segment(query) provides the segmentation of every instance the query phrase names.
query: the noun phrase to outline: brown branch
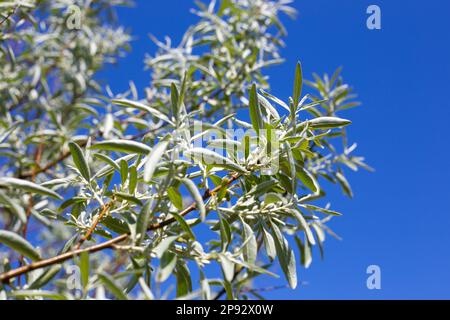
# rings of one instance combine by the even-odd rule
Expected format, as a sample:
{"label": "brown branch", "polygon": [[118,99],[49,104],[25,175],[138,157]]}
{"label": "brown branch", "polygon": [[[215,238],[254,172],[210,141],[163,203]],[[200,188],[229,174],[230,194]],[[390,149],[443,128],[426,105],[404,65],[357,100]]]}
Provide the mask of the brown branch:
{"label": "brown branch", "polygon": [[[100,244],[81,249],[79,248],[66,253],[64,253],[54,257],[39,261],[11,270],[0,275],[0,282],[7,282],[11,279],[34,270],[61,263],[85,252],[92,253],[106,249],[113,248],[115,244],[125,241],[129,238],[129,234],[126,233]],[[207,190],[203,196],[204,201],[219,191],[224,187],[228,186],[239,178],[241,174],[233,174],[229,180],[213,189],[214,190]],[[146,231],[153,231],[162,228],[175,222],[177,220],[173,217],[163,221],[149,225]],[[197,208],[195,202],[181,211],[179,214],[183,217]]]}
{"label": "brown branch", "polygon": [[6,21],[14,14],[15,14],[16,10],[17,10],[18,6],[15,6],[14,9],[11,10],[2,20],[1,22],[0,20],[0,25],[1,25]]}

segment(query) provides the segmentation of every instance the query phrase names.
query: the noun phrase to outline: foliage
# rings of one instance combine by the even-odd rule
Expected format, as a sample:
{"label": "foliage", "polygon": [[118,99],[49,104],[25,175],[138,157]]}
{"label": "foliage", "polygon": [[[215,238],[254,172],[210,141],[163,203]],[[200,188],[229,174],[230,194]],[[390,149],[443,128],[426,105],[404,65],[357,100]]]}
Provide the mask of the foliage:
{"label": "foliage", "polygon": [[[292,97],[286,102],[269,93],[268,79],[262,71],[267,67],[281,62],[279,51],[285,31],[279,17],[284,13],[292,17],[296,14],[287,0],[225,0],[208,4],[198,3],[199,22],[188,29],[178,46],[155,40],[159,51],[146,59],[145,64],[151,71],[152,80],[141,100],[133,83],[127,92],[114,94],[106,87],[107,96],[102,95],[102,87],[96,80],[96,71],[120,57],[131,38],[114,23],[114,7],[124,1],[14,1],[1,3],[3,19],[0,37],[0,219],[5,224],[1,231],[0,296],[11,298],[87,299],[92,298],[140,299],[169,298],[215,298],[242,299],[260,296],[251,283],[261,274],[278,277],[274,267],[278,262],[289,286],[296,288],[299,263],[308,268],[312,260],[312,249],[317,246],[322,254],[326,232],[334,235],[325,223],[340,213],[317,204],[317,199],[325,197],[324,180],[339,184],[349,197],[353,194],[344,174],[345,166],[355,171],[359,166],[368,169],[362,157],[351,155],[357,145],[348,146],[345,128],[351,122],[338,116],[339,111],[357,106],[350,88],[341,78],[339,70],[332,75],[316,76],[309,82],[304,81],[300,62],[295,68]],[[81,30],[70,30],[66,25],[70,3],[81,9]],[[305,82],[317,93],[302,96]],[[222,269],[222,278],[211,278],[217,268]],[[248,114],[249,122],[239,119],[236,114]],[[80,270],[73,275],[68,270]]]}

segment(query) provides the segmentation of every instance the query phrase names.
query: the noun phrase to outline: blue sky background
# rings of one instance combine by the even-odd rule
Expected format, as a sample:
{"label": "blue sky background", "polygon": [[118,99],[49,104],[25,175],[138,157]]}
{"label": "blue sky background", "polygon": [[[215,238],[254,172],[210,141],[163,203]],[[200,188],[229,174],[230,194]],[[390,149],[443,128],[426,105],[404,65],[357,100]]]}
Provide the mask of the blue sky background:
{"label": "blue sky background", "polygon": [[[296,0],[293,5],[299,10],[299,17],[294,21],[286,17],[284,21],[289,33],[282,54],[287,62],[266,71],[271,79],[271,92],[285,99],[291,94],[294,65],[298,59],[302,62],[305,76],[310,77],[311,73],[333,72],[336,67],[343,66],[343,78],[354,87],[363,105],[344,114],[354,122],[349,131],[351,141],[358,141],[358,150],[377,171],[372,173],[362,171],[348,175],[356,197],[352,200],[344,197],[338,188],[329,191],[329,199],[334,209],[343,212],[344,216],[333,220],[331,226],[344,240],[340,241],[327,237],[324,262],[317,255],[309,270],[299,269],[299,280],[308,283],[298,287],[294,292],[288,289],[279,290],[266,294],[267,298],[306,299],[381,299],[450,298],[450,211],[449,207],[450,189],[449,151],[447,138],[450,125],[450,112],[448,94],[450,90],[450,18],[450,2],[443,0],[416,1]],[[137,8],[119,8],[120,23],[130,28],[136,39],[133,43],[133,51],[116,66],[107,68],[99,77],[106,79],[115,92],[126,90],[130,79],[142,90],[149,83],[149,73],[143,71],[144,54],[155,52],[155,46],[147,36],[149,32],[160,38],[170,36],[177,44],[186,28],[197,19],[188,10],[195,5],[189,0],[170,0],[158,1],[136,0]],[[382,290],[368,290],[366,286],[366,267],[372,264],[380,265],[382,274]],[[366,8],[371,4],[380,5],[382,14],[382,29],[370,31],[366,27]],[[282,284],[284,279],[258,282],[260,286]]]}

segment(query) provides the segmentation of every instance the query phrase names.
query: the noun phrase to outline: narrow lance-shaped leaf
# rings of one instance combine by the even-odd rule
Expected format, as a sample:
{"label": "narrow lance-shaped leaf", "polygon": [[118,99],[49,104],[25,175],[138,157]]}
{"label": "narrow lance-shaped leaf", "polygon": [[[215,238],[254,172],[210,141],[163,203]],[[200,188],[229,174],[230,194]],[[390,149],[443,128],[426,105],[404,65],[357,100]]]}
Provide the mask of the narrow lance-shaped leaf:
{"label": "narrow lance-shaped leaf", "polygon": [[123,291],[111,276],[105,273],[101,273],[97,275],[99,279],[115,297],[120,300],[128,300],[128,298]]}
{"label": "narrow lance-shaped leaf", "polygon": [[120,171],[120,168],[118,164],[113,160],[109,157],[105,155],[98,153],[94,153],[93,156],[101,161],[106,163],[108,164],[115,169],[115,170]]}
{"label": "narrow lance-shaped leaf", "polygon": [[277,253],[278,258],[280,265],[291,288],[296,288],[297,284],[297,277],[295,256],[293,250],[289,246],[287,239],[285,239],[278,227],[272,223],[273,236]]}
{"label": "narrow lance-shaped leaf", "polygon": [[245,168],[235,163],[231,160],[222,156],[215,152],[207,149],[201,148],[191,148],[184,153],[187,155],[192,155],[196,160],[201,161],[205,164],[207,164],[218,167],[233,170],[240,173],[246,173],[247,171]]}
{"label": "narrow lance-shaped leaf", "polygon": [[99,142],[91,146],[91,149],[96,149],[112,151],[128,153],[132,153],[147,154],[153,150],[149,146],[142,143],[130,140],[112,139],[114,140],[107,140]]}
{"label": "narrow lance-shaped leaf", "polygon": [[189,268],[188,268],[187,264],[183,263],[177,263],[175,275],[176,275],[177,283],[177,297],[181,297],[186,295],[190,292],[192,291],[192,282]]}
{"label": "narrow lance-shaped leaf", "polygon": [[260,129],[262,126],[262,120],[259,108],[258,97],[255,84],[253,84],[250,91],[249,98],[249,105],[250,117],[252,124],[253,128],[259,136]]}
{"label": "narrow lance-shaped leaf", "polygon": [[275,243],[273,238],[271,234],[264,228],[263,229],[263,236],[264,244],[267,256],[272,260],[274,260],[276,257],[276,252]]}
{"label": "narrow lance-shaped leaf", "polygon": [[206,209],[203,201],[203,197],[201,195],[197,187],[193,181],[189,179],[185,178],[182,181],[195,201],[196,207],[200,214],[201,220],[204,221],[206,214]]}
{"label": "narrow lance-shaped leaf", "polygon": [[346,195],[347,195],[351,198],[353,197],[353,193],[351,187],[349,183],[343,174],[337,171],[335,175],[343,190]]}
{"label": "narrow lance-shaped leaf", "polygon": [[89,273],[90,267],[89,254],[86,252],[84,252],[80,254],[80,261],[79,263],[81,275],[82,284],[84,288],[86,288],[88,284],[89,280]]}
{"label": "narrow lance-shaped leaf", "polygon": [[129,192],[130,194],[134,194],[135,192],[138,180],[138,176],[137,169],[135,165],[134,165],[129,168],[129,187],[128,185]]}
{"label": "narrow lance-shaped leaf", "polygon": [[140,245],[146,235],[148,223],[152,212],[152,201],[150,200],[143,206],[141,210],[137,219],[136,228],[136,245]]}
{"label": "narrow lance-shaped leaf", "polygon": [[121,192],[116,192],[115,191],[114,196],[121,200],[124,200],[133,203],[137,205],[142,206],[142,201],[137,198],[134,196],[133,195]]}
{"label": "narrow lance-shaped leaf", "polygon": [[195,240],[195,236],[190,227],[186,221],[179,213],[173,212],[172,213],[173,216],[179,224],[180,226],[187,234],[192,240]]}
{"label": "narrow lance-shaped leaf", "polygon": [[311,248],[307,239],[304,243],[298,236],[295,236],[295,240],[299,249],[301,258],[301,263],[305,268],[309,268],[310,265],[312,261],[312,255]]}
{"label": "narrow lance-shaped leaf", "polygon": [[123,185],[125,184],[128,178],[128,162],[122,159],[120,162],[120,172],[122,184]]}
{"label": "narrow lance-shaped leaf", "polygon": [[38,251],[26,240],[17,234],[13,232],[5,230],[0,230],[0,242],[18,252],[34,261],[40,260],[40,255]]}
{"label": "narrow lance-shaped leaf", "polygon": [[221,244],[221,248],[222,252],[226,251],[232,239],[231,229],[230,225],[226,219],[224,219],[219,213],[219,224],[220,230]]}
{"label": "narrow lance-shaped leaf", "polygon": [[301,95],[303,83],[302,71],[301,64],[300,62],[297,62],[295,73],[294,86],[293,92],[294,110],[294,112],[299,103]]}
{"label": "narrow lance-shaped leaf", "polygon": [[162,120],[171,124],[173,124],[173,122],[164,114],[158,110],[142,103],[125,99],[116,99],[111,101],[116,105],[124,107],[129,107],[138,109],[142,111],[145,111]]}
{"label": "narrow lance-shaped leaf", "polygon": [[170,236],[164,239],[152,250],[155,255],[159,258],[161,258],[164,253],[168,250],[171,245],[179,236],[177,235],[175,236]]}
{"label": "narrow lance-shaped leaf", "polygon": [[337,117],[318,117],[308,121],[309,123],[310,128],[317,129],[328,129],[347,126],[348,125],[352,123],[350,120],[344,119]]}
{"label": "narrow lance-shaped leaf", "polygon": [[37,278],[29,287],[29,289],[38,289],[43,287],[53,279],[60,271],[62,267],[61,265],[54,265],[50,267]]}
{"label": "narrow lance-shaped leaf", "polygon": [[314,176],[305,169],[301,167],[297,167],[296,175],[302,182],[306,187],[315,193],[319,192],[320,188]]}
{"label": "narrow lance-shaped leaf", "polygon": [[257,252],[258,248],[257,243],[254,232],[253,231],[251,227],[242,219],[241,218],[241,222],[243,226],[244,242],[245,243],[244,248],[244,256],[247,262],[251,264],[254,264],[256,260],[257,256]]}
{"label": "narrow lance-shaped leaf", "polygon": [[57,199],[62,200],[61,196],[52,190],[44,187],[35,183],[25,180],[9,177],[0,178],[0,186],[2,186],[20,189],[28,192],[43,195],[52,197]]}
{"label": "narrow lance-shaped leaf", "polygon": [[84,178],[88,181],[90,181],[90,171],[89,167],[82,150],[81,149],[78,144],[77,144],[73,142],[69,142],[69,148],[75,165],[79,171],[83,178]]}
{"label": "narrow lance-shaped leaf", "polygon": [[179,191],[177,190],[173,187],[169,187],[167,190],[167,193],[169,198],[173,204],[178,210],[182,210],[183,208],[183,204],[182,197]]}
{"label": "narrow lance-shaped leaf", "polygon": [[233,280],[234,274],[235,264],[224,254],[219,254],[219,259],[222,269],[224,276],[226,281],[230,282]]}
{"label": "narrow lance-shaped leaf", "polygon": [[177,255],[169,251],[166,251],[162,256],[158,272],[156,277],[158,282],[163,282],[169,278],[172,274],[177,262]]}
{"label": "narrow lance-shaped leaf", "polygon": [[148,182],[151,180],[156,169],[156,167],[162,156],[166,150],[169,143],[169,141],[167,140],[163,140],[158,143],[153,149],[150,154],[145,165],[144,174],[144,181]]}
{"label": "narrow lance-shaped leaf", "polygon": [[0,189],[0,202],[10,208],[10,209],[17,217],[23,224],[27,221],[27,217],[24,209],[15,201],[9,197],[2,191]]}
{"label": "narrow lance-shaped leaf", "polygon": [[179,101],[178,103],[179,96],[178,91],[175,84],[173,82],[171,85],[171,100],[172,112],[173,116],[176,120],[177,125],[179,121]]}
{"label": "narrow lance-shaped leaf", "polygon": [[293,209],[289,209],[288,211],[296,218],[299,223],[301,227],[304,231],[309,242],[313,245],[315,245],[315,240],[309,225],[299,210]]}

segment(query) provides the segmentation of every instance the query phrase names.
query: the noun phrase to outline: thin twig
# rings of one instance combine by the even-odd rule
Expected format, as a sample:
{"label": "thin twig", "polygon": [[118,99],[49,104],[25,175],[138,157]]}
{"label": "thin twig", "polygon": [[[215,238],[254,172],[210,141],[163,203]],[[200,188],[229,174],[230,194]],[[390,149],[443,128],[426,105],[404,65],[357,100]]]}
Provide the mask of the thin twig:
{"label": "thin twig", "polygon": [[81,245],[91,236],[98,224],[105,214],[107,214],[108,211],[112,204],[112,202],[109,202],[103,206],[101,211],[99,215],[96,218],[89,229],[83,237],[81,237],[78,243],[75,248],[76,249],[80,249]]}
{"label": "thin twig", "polygon": [[[7,282],[11,279],[34,270],[61,263],[85,252],[90,253],[112,248],[118,243],[122,242],[128,239],[130,234],[126,233],[100,244],[81,249],[76,249],[71,251],[54,257],[39,261],[11,270],[0,275],[0,282]],[[241,174],[233,174],[229,180],[213,189],[214,190],[207,190],[203,196],[204,201],[223,188],[228,186],[239,178]],[[175,222],[177,220],[173,217],[163,221],[149,225],[146,231],[153,231],[162,228]],[[196,209],[196,203],[194,202],[179,213],[183,217]]]}

